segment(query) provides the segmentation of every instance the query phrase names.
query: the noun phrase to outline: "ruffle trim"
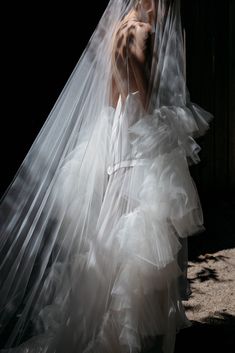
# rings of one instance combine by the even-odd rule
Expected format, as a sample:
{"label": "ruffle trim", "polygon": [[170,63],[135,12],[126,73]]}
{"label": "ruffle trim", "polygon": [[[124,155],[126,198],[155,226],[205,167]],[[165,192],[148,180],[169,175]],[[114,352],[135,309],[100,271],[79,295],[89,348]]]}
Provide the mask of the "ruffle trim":
{"label": "ruffle trim", "polygon": [[160,154],[168,153],[177,146],[181,147],[184,151],[188,159],[188,164],[197,163],[200,161],[199,153],[201,148],[195,140],[194,138],[204,135],[209,128],[209,121],[212,120],[213,116],[195,104],[190,104],[190,108],[186,107],[162,106],[161,108],[157,109],[151,114],[142,116],[138,121],[128,128],[132,142],[134,157],[140,158],[149,151],[148,158],[153,158]]}

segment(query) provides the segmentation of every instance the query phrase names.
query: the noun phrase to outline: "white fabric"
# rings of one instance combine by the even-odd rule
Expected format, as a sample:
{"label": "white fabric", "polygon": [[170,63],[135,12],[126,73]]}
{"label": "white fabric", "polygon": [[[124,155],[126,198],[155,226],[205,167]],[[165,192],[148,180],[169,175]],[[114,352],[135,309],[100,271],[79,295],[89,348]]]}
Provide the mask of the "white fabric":
{"label": "white fabric", "polygon": [[[177,255],[181,247],[179,239],[203,230],[203,217],[197,193],[188,170],[185,151],[177,142],[175,131],[167,121],[156,115],[147,116],[138,108],[137,92],[129,95],[123,111],[120,99],[116,110],[109,108],[100,115],[102,124],[98,124],[90,141],[83,170],[78,170],[81,151],[84,147],[84,142],[68,157],[62,168],[54,188],[60,210],[58,217],[64,213],[63,205],[69,205],[67,212],[69,223],[77,221],[77,217],[83,217],[80,211],[84,209],[87,189],[83,186],[92,177],[89,162],[97,163],[96,185],[97,189],[101,187],[98,175],[106,169],[108,177],[100,211],[93,204],[92,211],[98,215],[97,224],[90,224],[91,230],[83,254],[74,254],[70,264],[73,273],[68,270],[67,276],[79,276],[72,284],[73,294],[67,292],[66,278],[60,285],[60,290],[53,305],[46,306],[38,315],[45,328],[54,330],[64,314],[67,322],[59,336],[40,336],[12,352],[53,352],[71,352],[76,349],[80,352],[129,352],[130,346],[133,351],[141,350],[141,336],[164,336],[167,347],[173,347],[176,332],[181,328],[191,325],[186,317],[181,303],[177,280],[182,273],[177,262]],[[97,325],[97,335],[86,348],[77,340],[73,343],[72,336],[80,337],[83,333],[83,323],[88,327],[84,332]],[[51,287],[58,285],[61,280],[59,264],[58,269],[45,282],[41,297],[48,296]],[[67,300],[66,312],[58,314],[60,304]],[[69,246],[61,239],[65,249]],[[181,130],[182,135],[188,132]],[[71,242],[67,237],[66,242]]]}
{"label": "white fabric", "polygon": [[168,8],[169,1],[163,0],[156,1],[158,9],[153,41],[153,55],[150,78],[151,86],[149,109],[143,109],[139,91],[129,92],[125,101],[119,96],[117,107],[111,106],[109,98],[112,74],[111,55],[113,35],[119,23],[133,6],[134,1],[111,0],[93,36],[72,75],[4,197],[0,209],[1,228],[0,247],[0,333],[3,344],[0,352],[25,353],[110,353],[139,352],[153,344],[156,338],[159,342],[159,353],[173,353],[176,333],[182,328],[191,325],[185,314],[181,299],[184,295],[186,254],[183,250],[187,237],[204,230],[202,209],[195,185],[190,175],[188,164],[198,162],[200,148],[194,139],[206,132],[211,115],[190,101],[183,72],[184,60],[180,16],[180,4],[178,0]]}

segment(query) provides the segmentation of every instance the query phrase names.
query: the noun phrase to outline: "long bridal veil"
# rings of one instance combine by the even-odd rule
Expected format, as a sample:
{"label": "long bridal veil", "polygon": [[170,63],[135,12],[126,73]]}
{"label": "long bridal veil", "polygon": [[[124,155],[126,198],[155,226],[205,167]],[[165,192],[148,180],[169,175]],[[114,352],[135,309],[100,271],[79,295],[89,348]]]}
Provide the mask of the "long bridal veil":
{"label": "long bridal veil", "polygon": [[[113,45],[119,24],[138,2],[133,0],[111,0],[88,44],[51,112],[11,184],[3,196],[0,211],[0,333],[2,348],[10,349],[33,339],[30,352],[75,352],[107,352],[103,349],[93,348],[97,337],[106,337],[106,350],[110,352],[108,342],[116,343],[114,333],[116,328],[120,342],[132,351],[140,349],[138,333],[150,335],[171,332],[171,314],[164,316],[150,305],[139,294],[136,283],[141,283],[141,293],[150,292],[153,287],[163,291],[165,278],[169,281],[177,276],[177,267],[172,265],[180,248],[180,239],[204,229],[200,206],[193,183],[188,181],[184,162],[197,163],[200,148],[193,138],[204,134],[212,117],[209,113],[190,101],[185,78],[185,54],[180,15],[180,0],[155,0],[156,16],[151,35],[152,49],[149,69],[148,104],[144,111],[137,92],[128,91],[126,95],[126,109],[120,96],[116,107],[111,104],[112,80],[115,67],[113,63]],[[123,124],[130,135],[133,159],[112,162],[113,150],[109,142],[118,138],[113,123],[117,116],[133,117],[132,126]],[[146,164],[157,156],[157,163],[148,169],[151,173],[143,176],[137,167]],[[128,173],[119,173],[120,178],[109,185],[117,170],[123,171],[128,167]],[[142,180],[146,180],[137,197],[135,192]],[[110,306],[118,318],[108,316]],[[184,157],[176,163],[180,150]],[[156,310],[156,317],[151,319],[151,310]],[[41,348],[35,348],[38,336]],[[124,63],[129,73],[129,60]],[[153,196],[159,201],[158,207],[153,200]],[[138,322],[138,314],[144,321]],[[131,311],[132,304],[136,310]]]}

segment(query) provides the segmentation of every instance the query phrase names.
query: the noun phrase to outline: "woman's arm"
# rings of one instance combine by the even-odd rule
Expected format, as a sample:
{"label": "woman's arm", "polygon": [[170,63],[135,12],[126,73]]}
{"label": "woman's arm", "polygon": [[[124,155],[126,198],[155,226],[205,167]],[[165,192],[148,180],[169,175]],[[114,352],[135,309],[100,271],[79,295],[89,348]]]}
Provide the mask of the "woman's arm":
{"label": "woman's arm", "polygon": [[132,71],[132,77],[134,78],[136,87],[138,88],[143,106],[146,108],[148,104],[148,95],[149,81],[150,63],[149,56],[151,52],[151,47],[150,49],[151,41],[151,25],[147,24],[140,23],[135,26],[135,36],[133,32],[129,34],[128,41],[128,54],[130,70]]}

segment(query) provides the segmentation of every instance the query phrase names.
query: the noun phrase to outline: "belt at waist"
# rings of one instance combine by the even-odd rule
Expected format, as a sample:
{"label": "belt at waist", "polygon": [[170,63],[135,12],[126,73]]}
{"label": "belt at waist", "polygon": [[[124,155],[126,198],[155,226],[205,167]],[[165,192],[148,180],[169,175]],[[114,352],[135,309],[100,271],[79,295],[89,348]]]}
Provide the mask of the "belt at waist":
{"label": "belt at waist", "polygon": [[129,160],[124,160],[114,164],[114,165],[108,167],[107,169],[107,173],[110,175],[117,171],[118,169],[123,168],[137,166],[141,166],[146,164],[150,161],[147,159],[133,159]]}

